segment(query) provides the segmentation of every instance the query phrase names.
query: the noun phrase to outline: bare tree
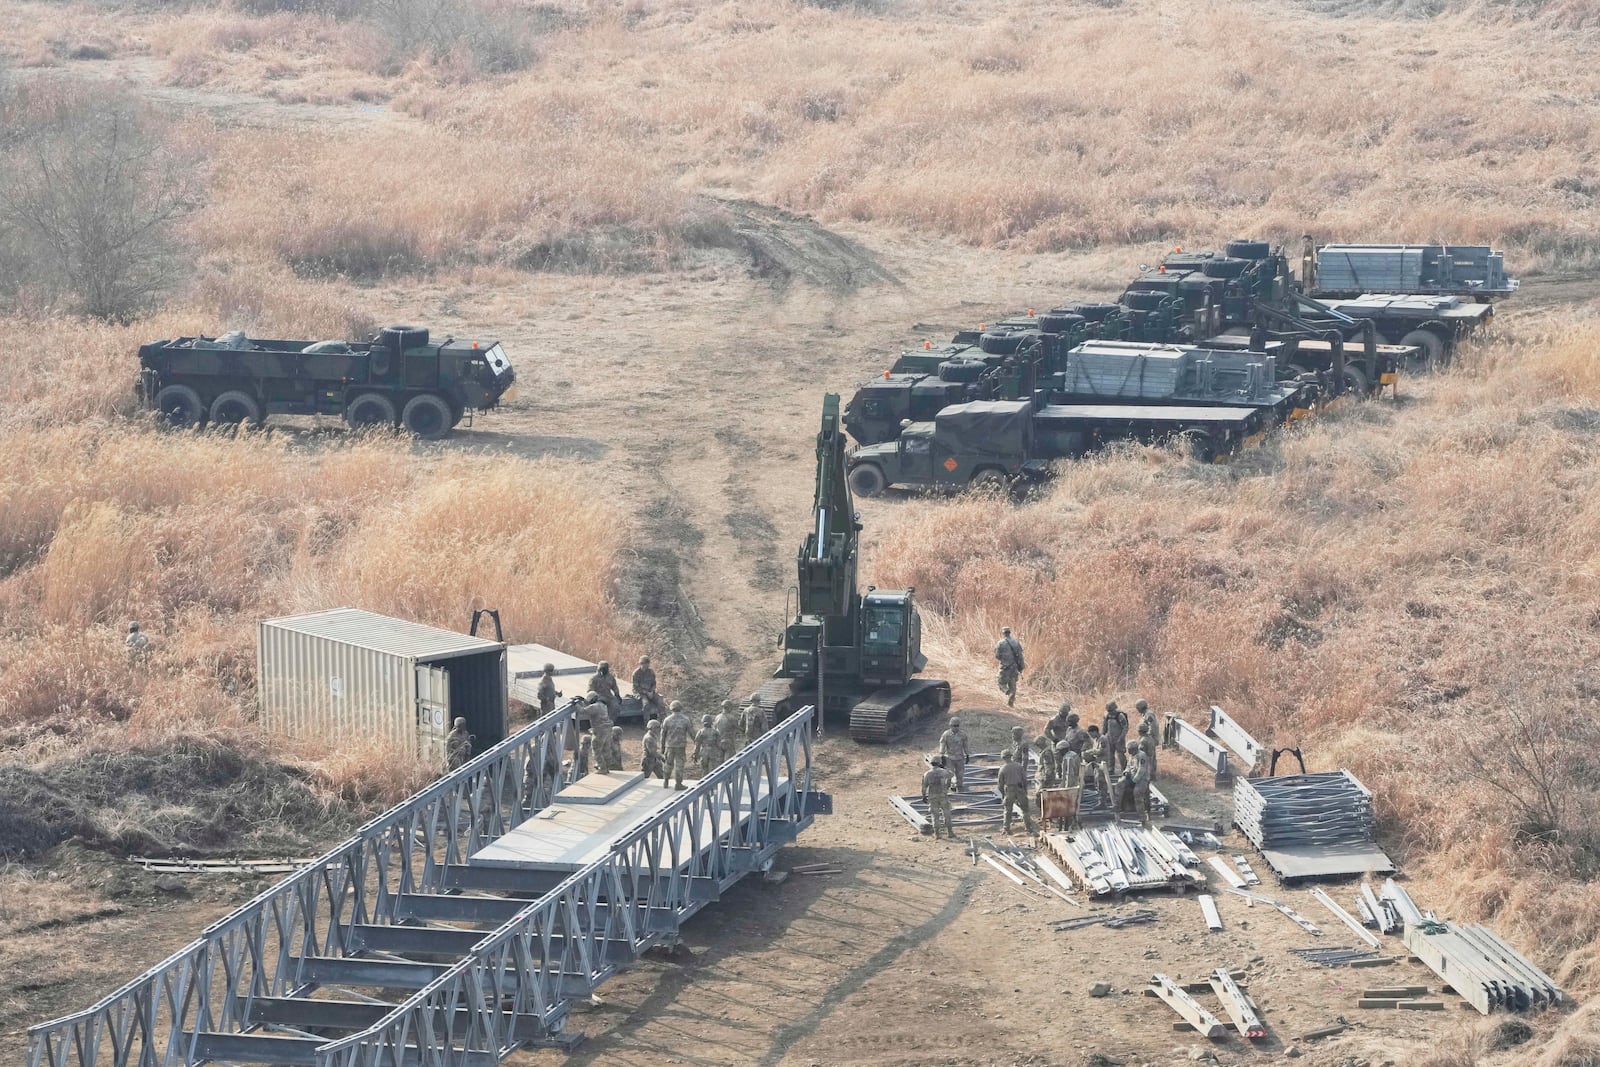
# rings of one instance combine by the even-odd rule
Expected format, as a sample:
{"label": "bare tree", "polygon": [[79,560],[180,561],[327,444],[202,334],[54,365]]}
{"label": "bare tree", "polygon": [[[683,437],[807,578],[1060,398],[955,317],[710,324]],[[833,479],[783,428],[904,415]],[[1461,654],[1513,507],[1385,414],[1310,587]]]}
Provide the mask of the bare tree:
{"label": "bare tree", "polygon": [[33,84],[11,106],[16,119],[7,125],[4,174],[0,174],[0,218],[29,249],[33,283],[50,285],[77,310],[103,319],[124,321],[145,308],[173,282],[175,261],[174,224],[199,205],[202,180],[197,164],[170,149],[158,120],[126,96]]}
{"label": "bare tree", "polygon": [[1504,725],[1491,745],[1463,743],[1465,773],[1495,791],[1515,814],[1521,832],[1530,838],[1556,844],[1580,844],[1569,839],[1588,827],[1575,825],[1574,809],[1587,808],[1582,795],[1593,790],[1593,784],[1581,765],[1582,753],[1595,739],[1595,727],[1576,716],[1559,726],[1550,716],[1538,715],[1524,708],[1508,706],[1499,709]]}

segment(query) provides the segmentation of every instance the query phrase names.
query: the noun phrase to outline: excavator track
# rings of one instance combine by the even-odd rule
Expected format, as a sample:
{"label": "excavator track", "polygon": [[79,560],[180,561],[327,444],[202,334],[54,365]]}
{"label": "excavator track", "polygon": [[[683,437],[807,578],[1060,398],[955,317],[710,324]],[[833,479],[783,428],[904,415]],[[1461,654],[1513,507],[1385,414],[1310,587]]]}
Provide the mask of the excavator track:
{"label": "excavator track", "polygon": [[857,742],[882,744],[894,742],[907,734],[923,719],[948,710],[951,694],[948,682],[930,679],[913,679],[904,685],[875,691],[857,703],[852,709],[849,728],[851,738]]}

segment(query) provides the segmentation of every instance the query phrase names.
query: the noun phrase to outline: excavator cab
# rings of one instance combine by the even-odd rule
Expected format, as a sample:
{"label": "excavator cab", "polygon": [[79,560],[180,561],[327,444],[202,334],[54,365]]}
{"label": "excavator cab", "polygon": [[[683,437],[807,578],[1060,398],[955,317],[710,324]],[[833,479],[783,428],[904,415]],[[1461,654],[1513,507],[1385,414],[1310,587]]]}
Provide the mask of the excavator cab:
{"label": "excavator cab", "polygon": [[912,591],[874,591],[863,597],[861,617],[861,673],[863,682],[871,686],[902,685],[923,669],[927,663],[920,651],[920,618],[914,606]]}

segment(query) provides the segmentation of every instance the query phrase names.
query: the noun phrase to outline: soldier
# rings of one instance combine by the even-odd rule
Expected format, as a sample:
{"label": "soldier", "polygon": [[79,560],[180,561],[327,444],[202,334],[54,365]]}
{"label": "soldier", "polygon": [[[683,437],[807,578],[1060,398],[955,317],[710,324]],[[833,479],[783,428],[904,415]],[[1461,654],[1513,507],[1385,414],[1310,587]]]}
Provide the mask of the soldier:
{"label": "soldier", "polygon": [[643,743],[643,756],[641,768],[646,778],[657,777],[665,777],[662,764],[661,747],[661,722],[652,718],[647,725]]}
{"label": "soldier", "polygon": [[638,667],[634,672],[632,678],[632,687],[634,695],[638,697],[646,714],[649,714],[652,707],[659,708],[660,701],[656,683],[656,676],[650,664],[650,659],[647,655],[640,658]]}
{"label": "soldier", "polygon": [[669,779],[675,779],[675,789],[680,790],[686,788],[683,781],[691,723],[687,715],[683,712],[681,702],[675,700],[670,704],[668,717],[661,726],[665,751],[665,766],[663,770],[663,787],[667,786]]}
{"label": "soldier", "polygon": [[586,728],[580,735],[573,770],[573,780],[577,781],[589,773],[590,764],[593,747],[593,734]]}
{"label": "soldier", "polygon": [[612,726],[610,734],[608,760],[608,767],[613,770],[623,770],[623,728],[619,726]]}
{"label": "soldier", "polygon": [[1004,816],[1004,832],[1010,832],[1014,808],[1021,810],[1026,828],[1031,834],[1037,830],[1030,811],[1025,771],[1010,749],[1003,753],[1004,762],[998,775],[998,785],[1001,791]]}
{"label": "soldier", "polygon": [[711,713],[707,713],[703,716],[701,725],[694,735],[695,742],[694,759],[702,778],[708,776],[721,759],[721,743],[717,737]]}
{"label": "soldier", "polygon": [[1079,716],[1075,713],[1070,713],[1067,717],[1067,731],[1063,742],[1068,754],[1062,764],[1062,772],[1067,786],[1078,786],[1082,784],[1081,774],[1082,754],[1088,740],[1088,734],[1079,726]]}
{"label": "soldier", "polygon": [[1102,797],[1108,806],[1112,803],[1112,792],[1109,772],[1106,764],[1107,754],[1107,743],[1097,726],[1091,724],[1087,731],[1087,740],[1082,752],[1083,766],[1083,785],[1094,788]]}
{"label": "soldier", "polygon": [[996,644],[995,657],[999,664],[998,684],[1001,691],[1008,695],[1008,707],[1013,707],[1020,675],[1025,668],[1023,649],[1019,641],[1012,637],[1010,627],[1003,627],[1001,640]]}
{"label": "soldier", "polygon": [[1109,773],[1114,774],[1126,763],[1124,749],[1127,742],[1128,720],[1126,713],[1119,708],[1115,701],[1108,701],[1105,706],[1105,713],[1101,729],[1105,747],[1105,764]]}
{"label": "soldier", "polygon": [[1154,775],[1155,770],[1157,746],[1156,736],[1151,729],[1150,724],[1141,721],[1138,728],[1136,747],[1148,757],[1150,774]]}
{"label": "soldier", "polygon": [[597,697],[586,709],[595,741],[593,757],[594,768],[597,772],[604,773],[610,770],[620,769],[620,765],[612,765],[610,758],[610,739],[613,725],[607,711],[606,703]]}
{"label": "soldier", "polygon": [[933,766],[924,775],[922,781],[922,798],[928,806],[933,838],[937,839],[940,835],[940,825],[944,827],[945,835],[952,839],[956,837],[952,825],[952,816],[949,798],[949,791],[954,776],[945,766],[945,757],[937,756],[932,760]]}
{"label": "soldier", "polygon": [[589,682],[589,689],[600,696],[607,706],[612,717],[620,719],[621,705],[620,692],[608,661],[601,661]]}
{"label": "soldier", "polygon": [[141,630],[138,622],[130,622],[128,630],[128,634],[125,641],[130,666],[140,667],[148,663],[150,640]]}
{"label": "soldier", "polygon": [[1149,773],[1153,781],[1156,775],[1158,750],[1162,741],[1162,731],[1156,715],[1150,708],[1146,700],[1138,699],[1135,706],[1141,717],[1141,727],[1148,727],[1148,733],[1150,741],[1147,749],[1150,759]]}
{"label": "soldier", "polygon": [[1141,824],[1147,828],[1151,825],[1150,807],[1151,803],[1151,761],[1147,751],[1139,751],[1136,746],[1130,746],[1130,753],[1132,764],[1126,776],[1130,783],[1134,805],[1140,816]]}
{"label": "soldier", "polygon": [[447,768],[453,771],[466,763],[471,755],[473,736],[466,730],[466,718],[458,717],[453,720],[452,728],[446,739]]}
{"label": "soldier", "polygon": [[553,711],[557,700],[562,694],[556,689],[555,678],[555,668],[553,664],[546,663],[543,668],[542,676],[537,689],[537,699],[541,715],[546,715]]}
{"label": "soldier", "polygon": [[1052,747],[1066,738],[1067,728],[1067,718],[1071,711],[1071,703],[1063,702],[1058,711],[1046,724],[1045,733]]}
{"label": "soldier", "polygon": [[767,728],[767,721],[765,711],[757,700],[753,699],[743,712],[743,733],[745,745],[752,743],[765,733]]}
{"label": "soldier", "polygon": [[731,700],[724,700],[715,722],[716,731],[721,747],[721,754],[718,760],[719,764],[732,756],[739,748],[737,738],[742,730],[742,720],[737,711],[735,703]]}
{"label": "soldier", "polygon": [[946,759],[946,767],[953,775],[956,792],[964,792],[964,771],[969,755],[967,739],[962,731],[958,718],[952,717],[949,721],[949,727],[940,737],[940,755]]}
{"label": "soldier", "polygon": [[1036,782],[1039,789],[1053,788],[1064,783],[1059,779],[1059,764],[1056,758],[1055,749],[1047,736],[1041,735],[1034,741],[1039,753]]}
{"label": "soldier", "polygon": [[1022,766],[1026,775],[1030,760],[1030,749],[1024,735],[1024,729],[1020,726],[1012,727],[1011,736],[1011,749],[1014,757]]}

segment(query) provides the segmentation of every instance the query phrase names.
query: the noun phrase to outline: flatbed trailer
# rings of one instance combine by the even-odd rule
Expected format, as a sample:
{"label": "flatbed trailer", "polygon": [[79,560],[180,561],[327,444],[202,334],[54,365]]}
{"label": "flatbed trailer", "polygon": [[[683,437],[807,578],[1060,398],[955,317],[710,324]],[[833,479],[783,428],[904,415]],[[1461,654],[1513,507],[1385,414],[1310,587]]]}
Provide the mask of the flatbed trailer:
{"label": "flatbed trailer", "polygon": [[1206,462],[1218,460],[1257,440],[1275,424],[1270,409],[1250,407],[1095,404],[1048,404],[1034,415],[1034,449],[1038,458],[1076,458],[1113,443],[1129,440],[1153,444],[1177,438],[1187,439],[1192,455]]}

